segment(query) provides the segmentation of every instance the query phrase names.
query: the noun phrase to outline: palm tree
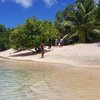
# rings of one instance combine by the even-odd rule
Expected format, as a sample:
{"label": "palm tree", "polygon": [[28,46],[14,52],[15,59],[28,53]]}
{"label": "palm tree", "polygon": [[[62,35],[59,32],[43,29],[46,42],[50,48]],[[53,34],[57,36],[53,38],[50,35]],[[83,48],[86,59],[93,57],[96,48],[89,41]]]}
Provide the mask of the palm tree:
{"label": "palm tree", "polygon": [[94,23],[97,28],[100,29],[100,0],[99,3],[95,6],[97,6],[97,8],[95,12],[95,18]]}
{"label": "palm tree", "polygon": [[64,21],[63,25],[65,26],[69,26],[71,27],[71,31],[70,33],[65,35],[63,38],[65,39],[65,38],[69,39],[73,37],[77,37],[76,36],[79,38],[79,42],[84,43],[90,42],[93,41],[93,37],[91,36],[94,36],[90,34],[94,33],[92,34],[99,33],[100,35],[100,30],[97,30],[95,26],[94,25],[94,17],[95,19],[94,15],[94,11],[95,12],[97,7],[94,2],[94,0],[77,0],[75,9],[75,13],[74,11],[73,14],[74,21],[67,21],[69,20]]}

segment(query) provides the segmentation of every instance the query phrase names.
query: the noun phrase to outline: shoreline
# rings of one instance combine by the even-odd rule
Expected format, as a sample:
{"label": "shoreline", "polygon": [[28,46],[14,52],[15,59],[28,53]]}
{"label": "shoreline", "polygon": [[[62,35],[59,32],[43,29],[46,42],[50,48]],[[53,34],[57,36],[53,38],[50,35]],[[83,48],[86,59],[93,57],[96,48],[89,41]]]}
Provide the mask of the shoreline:
{"label": "shoreline", "polygon": [[[9,57],[9,53],[12,53],[11,56],[13,53],[13,50],[8,50],[1,53],[0,54],[0,64],[1,76],[3,77],[1,80],[1,85],[4,86],[5,86],[5,84],[9,82],[10,83],[6,85],[9,87],[12,87],[17,85],[14,85],[11,83],[18,84],[18,88],[19,90],[19,84],[17,82],[21,82],[20,84],[22,88],[20,88],[21,89],[26,90],[27,88],[32,90],[33,91],[32,94],[36,93],[37,95],[35,96],[39,97],[40,94],[40,98],[41,100],[41,95],[45,96],[51,99],[52,96],[55,97],[54,100],[57,96],[61,99],[58,100],[68,100],[66,99],[75,100],[73,99],[77,100],[82,98],[88,100],[95,99],[93,100],[100,98],[99,91],[100,93],[100,87],[99,89],[100,81],[100,64],[99,52],[100,48],[96,48],[95,50],[88,49],[90,50],[89,54],[87,51],[89,50],[84,51],[87,47],[85,49],[85,45],[74,45],[76,46],[66,46],[62,48],[55,48],[51,51],[46,53],[45,56],[45,58],[41,59],[40,58],[41,55],[40,54],[34,55],[24,56],[10,57]],[[74,62],[69,62],[74,65],[74,66],[72,66],[67,62],[69,59],[73,61]],[[81,47],[81,52],[78,50],[80,52],[75,52],[77,51],[76,47],[79,49],[78,47]],[[30,52],[28,51],[23,51],[16,54],[18,54],[21,53],[19,54]],[[75,65],[76,61],[77,62],[79,66],[75,66]],[[69,55],[67,53],[68,49],[70,50]],[[86,65],[93,65],[91,66],[83,66],[83,64]],[[92,47],[96,47],[96,45],[91,45]],[[5,79],[5,81],[2,81],[2,79]],[[66,51],[62,53],[61,51]],[[37,61],[32,61],[34,60],[39,60]],[[53,63],[54,61],[58,63]],[[51,61],[52,61],[52,63],[48,62]],[[14,90],[15,92],[16,95],[16,90]],[[90,48],[89,46],[88,44],[88,48]],[[5,57],[1,57],[1,55],[3,56]],[[74,55],[78,54],[77,55],[77,56]],[[39,61],[42,60],[42,62]],[[98,65],[98,67],[95,66]],[[47,95],[44,94],[48,93],[47,94]],[[95,53],[93,52],[96,51]],[[15,87],[13,88],[16,89]],[[29,92],[30,93],[31,95],[31,92]],[[60,96],[58,95],[61,94]],[[80,61],[80,65],[79,63]]]}
{"label": "shoreline", "polygon": [[[93,65],[89,65],[88,63],[88,66],[85,62],[85,65],[83,61],[83,63],[78,61],[75,65],[75,63],[72,64],[71,62],[71,64],[62,62],[58,62],[54,61],[56,62],[51,61],[53,62],[47,61],[43,60],[45,61],[37,61],[30,59],[24,59],[14,58],[4,57],[0,56],[0,59],[13,61],[16,62],[23,62],[28,63],[26,62],[30,63],[28,62],[32,63],[43,64],[49,65],[47,64],[51,65],[55,65],[58,66],[58,65],[62,67],[63,66],[64,67],[68,67],[79,68],[77,67],[82,68],[100,68],[100,65],[99,64]],[[100,61],[100,60],[99,59],[99,61]]]}
{"label": "shoreline", "polygon": [[[54,48],[53,46],[50,52],[45,53],[45,57],[44,58],[40,58],[41,54],[36,54],[24,56],[18,56],[20,55],[29,53],[31,52],[27,50],[16,53],[15,54],[13,49],[10,49],[6,51],[0,52],[0,58],[8,59],[12,60],[23,61],[27,61],[38,62],[42,63],[57,64],[61,65],[61,64],[69,66],[77,67],[81,67],[96,68],[100,68],[100,47],[97,47],[97,43],[93,44],[82,44],[67,46],[62,47],[58,48],[60,47],[56,47]],[[13,56],[14,54],[14,58]]]}

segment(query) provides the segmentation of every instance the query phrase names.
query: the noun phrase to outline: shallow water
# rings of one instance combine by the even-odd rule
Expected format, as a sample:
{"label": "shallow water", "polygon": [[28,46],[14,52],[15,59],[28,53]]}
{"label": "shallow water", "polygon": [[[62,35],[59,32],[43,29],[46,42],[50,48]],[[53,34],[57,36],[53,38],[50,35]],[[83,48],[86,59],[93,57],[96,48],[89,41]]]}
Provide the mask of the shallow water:
{"label": "shallow water", "polygon": [[[49,68],[43,67],[39,65],[39,67],[36,67],[36,63],[34,66],[34,63],[27,63],[15,62],[8,60],[0,60],[0,100],[60,100],[65,99],[65,93],[58,87],[54,85],[49,85],[49,77],[51,77],[54,73],[52,72],[56,69],[54,68]],[[39,68],[40,67],[42,68]]]}
{"label": "shallow water", "polygon": [[16,61],[0,59],[0,100],[99,100],[100,98],[100,75],[100,69],[90,68],[82,68],[72,67],[68,67],[65,64],[62,68],[60,64],[50,65],[49,63],[45,64],[43,63],[39,63],[27,61]]}

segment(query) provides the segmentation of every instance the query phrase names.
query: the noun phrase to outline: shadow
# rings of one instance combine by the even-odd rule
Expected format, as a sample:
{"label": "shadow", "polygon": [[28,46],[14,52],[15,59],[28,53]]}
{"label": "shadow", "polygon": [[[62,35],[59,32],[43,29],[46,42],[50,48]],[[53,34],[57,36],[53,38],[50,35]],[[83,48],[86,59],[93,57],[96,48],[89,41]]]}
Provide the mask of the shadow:
{"label": "shadow", "polygon": [[[34,55],[41,54],[41,52],[32,51],[30,52],[18,54],[14,54],[9,56],[10,57],[16,57],[20,56],[24,57],[25,56],[29,56]],[[50,50],[45,50],[45,53],[52,51]]]}
{"label": "shadow", "polygon": [[24,56],[28,56],[38,54],[37,52],[32,52],[34,51],[25,53],[18,54],[14,54],[9,57],[13,57]]}
{"label": "shadow", "polygon": [[26,49],[20,49],[22,50],[17,50],[13,53],[17,53],[22,51]]}
{"label": "shadow", "polygon": [[100,44],[98,44],[98,47],[100,47]]}

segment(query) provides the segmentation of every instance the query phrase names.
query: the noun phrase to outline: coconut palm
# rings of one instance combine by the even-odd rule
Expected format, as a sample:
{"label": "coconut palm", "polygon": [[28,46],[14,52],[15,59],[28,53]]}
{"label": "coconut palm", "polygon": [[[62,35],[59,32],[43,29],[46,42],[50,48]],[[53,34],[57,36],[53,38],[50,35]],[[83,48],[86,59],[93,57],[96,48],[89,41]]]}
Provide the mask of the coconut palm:
{"label": "coconut palm", "polygon": [[77,37],[76,36],[80,39],[77,41],[84,43],[85,43],[93,41],[93,37],[92,36],[97,33],[100,34],[100,30],[97,30],[95,26],[94,25],[94,17],[95,19],[94,14],[95,10],[96,12],[97,6],[95,6],[94,0],[78,0],[77,4],[76,2],[75,12],[73,12],[73,15],[74,21],[64,21],[63,25],[65,26],[69,26],[71,27],[71,31],[70,33],[65,35],[63,38],[65,39],[65,38],[69,39],[73,37]]}
{"label": "coconut palm", "polygon": [[97,6],[97,8],[95,12],[95,18],[94,23],[97,28],[100,29],[100,0],[99,3],[95,6]]}

